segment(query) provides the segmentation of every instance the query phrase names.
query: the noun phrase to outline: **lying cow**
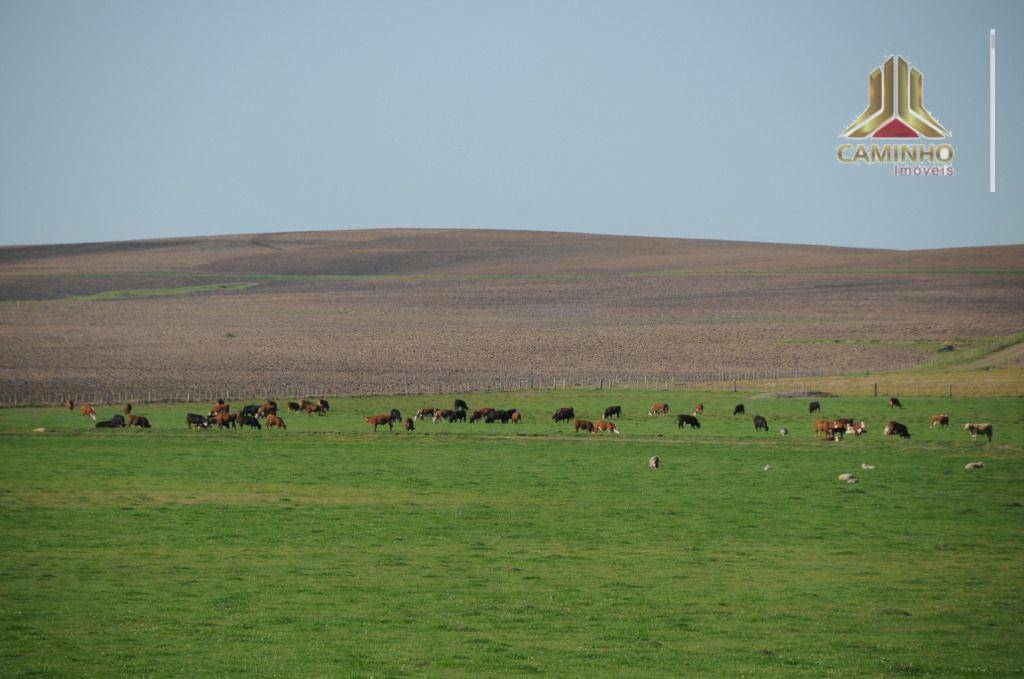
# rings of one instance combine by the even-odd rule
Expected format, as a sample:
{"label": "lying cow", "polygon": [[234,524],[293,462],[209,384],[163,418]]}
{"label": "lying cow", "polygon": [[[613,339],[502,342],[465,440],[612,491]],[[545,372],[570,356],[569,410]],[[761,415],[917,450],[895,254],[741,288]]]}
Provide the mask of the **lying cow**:
{"label": "lying cow", "polygon": [[130,427],[135,426],[141,428],[151,428],[150,422],[148,420],[145,416],[130,414],[129,413],[125,426]]}
{"label": "lying cow", "polygon": [[119,414],[116,414],[108,420],[100,421],[96,422],[95,428],[121,428],[125,426],[125,420],[123,416]]}
{"label": "lying cow", "polygon": [[895,435],[901,438],[910,438],[909,430],[904,424],[894,421],[889,421],[885,426],[882,433],[886,436],[891,436]]}
{"label": "lying cow", "polygon": [[204,415],[193,413],[188,413],[186,416],[186,423],[190,429],[201,430],[209,429],[210,423],[209,421]]}
{"label": "lying cow", "polygon": [[649,416],[656,416],[667,415],[669,412],[669,405],[666,403],[655,403],[649,410]]}
{"label": "lying cow", "polygon": [[988,423],[981,423],[977,424],[973,423],[968,423],[964,425],[964,429],[970,432],[972,441],[976,441],[979,435],[986,435],[988,439],[991,442],[993,434],[993,426]]}
{"label": "lying cow", "polygon": [[700,429],[701,425],[697,418],[693,416],[685,413],[677,415],[677,425],[679,429],[684,429],[686,425],[689,425],[691,429]]}

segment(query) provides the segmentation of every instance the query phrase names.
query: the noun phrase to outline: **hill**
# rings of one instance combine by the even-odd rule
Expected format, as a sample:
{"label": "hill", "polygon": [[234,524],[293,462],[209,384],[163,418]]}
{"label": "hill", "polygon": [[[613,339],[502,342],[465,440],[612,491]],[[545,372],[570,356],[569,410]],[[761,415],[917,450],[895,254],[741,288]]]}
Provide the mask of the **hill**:
{"label": "hill", "polygon": [[[0,366],[0,390],[24,396],[64,392],[97,399],[120,392],[167,397],[216,390],[257,394],[294,390],[339,393],[401,388],[486,387],[498,381],[532,380],[534,384],[563,377],[707,377],[735,373],[762,376],[904,369],[932,360],[954,361],[970,352],[974,360],[1024,328],[1024,246],[911,251],[521,231],[381,229],[152,240],[115,243],[0,248],[0,321],[10,349]],[[998,363],[1022,364],[1020,350],[993,356]],[[952,354],[936,353],[952,344]]]}

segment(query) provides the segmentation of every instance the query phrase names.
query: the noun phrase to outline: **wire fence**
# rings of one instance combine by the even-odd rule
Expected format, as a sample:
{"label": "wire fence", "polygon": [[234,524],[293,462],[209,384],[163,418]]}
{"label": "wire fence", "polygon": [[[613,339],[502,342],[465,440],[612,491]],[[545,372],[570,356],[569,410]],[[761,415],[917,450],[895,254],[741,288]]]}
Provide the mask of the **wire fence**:
{"label": "wire fence", "polygon": [[478,393],[579,388],[590,389],[627,389],[668,390],[683,387],[735,385],[744,382],[798,378],[834,377],[843,373],[838,370],[723,370],[668,373],[618,373],[598,375],[575,374],[558,377],[533,375],[424,383],[405,381],[374,384],[360,384],[326,381],[295,384],[284,381],[269,382],[255,387],[242,387],[203,385],[164,389],[130,387],[120,388],[88,388],[59,390],[51,388],[27,386],[0,391],[0,407],[60,405],[69,399],[76,403],[107,404],[126,403],[210,403],[220,399],[227,401],[262,401],[268,399],[300,398],[326,396],[381,396]]}

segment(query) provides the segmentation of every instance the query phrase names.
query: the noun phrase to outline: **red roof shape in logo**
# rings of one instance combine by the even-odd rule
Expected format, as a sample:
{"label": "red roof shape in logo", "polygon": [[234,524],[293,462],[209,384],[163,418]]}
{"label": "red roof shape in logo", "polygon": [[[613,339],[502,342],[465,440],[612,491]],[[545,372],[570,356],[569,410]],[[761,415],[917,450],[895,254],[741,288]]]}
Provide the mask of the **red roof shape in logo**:
{"label": "red roof shape in logo", "polygon": [[872,137],[877,138],[915,138],[919,137],[918,133],[903,122],[899,118],[894,118],[887,123],[873,134]]}

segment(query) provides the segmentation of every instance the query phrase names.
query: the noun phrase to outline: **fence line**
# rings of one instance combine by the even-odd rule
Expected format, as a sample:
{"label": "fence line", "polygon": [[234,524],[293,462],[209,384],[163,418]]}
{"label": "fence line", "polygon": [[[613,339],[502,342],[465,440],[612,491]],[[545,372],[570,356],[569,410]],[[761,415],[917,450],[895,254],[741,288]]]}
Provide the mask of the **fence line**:
{"label": "fence line", "polygon": [[59,405],[69,398],[76,403],[111,404],[128,402],[142,403],[196,402],[210,403],[220,398],[230,401],[257,401],[269,398],[330,396],[407,395],[450,394],[482,392],[505,392],[529,390],[554,390],[571,388],[668,390],[681,385],[696,385],[804,378],[834,377],[845,373],[836,369],[814,370],[714,370],[666,373],[642,373],[576,374],[559,377],[534,375],[429,383],[400,382],[376,385],[343,386],[337,383],[323,382],[292,384],[282,381],[269,382],[254,388],[214,387],[207,385],[166,389],[144,389],[128,387],[112,389],[55,390],[35,387],[28,387],[0,392],[0,408],[36,405]]}

